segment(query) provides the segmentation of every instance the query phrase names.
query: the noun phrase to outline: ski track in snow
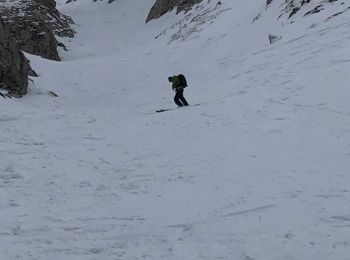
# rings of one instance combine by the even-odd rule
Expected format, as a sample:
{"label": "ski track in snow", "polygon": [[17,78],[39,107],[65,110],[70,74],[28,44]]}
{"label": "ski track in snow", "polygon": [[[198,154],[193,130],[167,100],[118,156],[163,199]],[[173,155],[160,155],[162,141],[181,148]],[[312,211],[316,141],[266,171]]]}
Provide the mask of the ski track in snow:
{"label": "ski track in snow", "polygon": [[[310,260],[348,260],[350,253],[350,170],[349,43],[350,23],[339,17],[311,29],[299,24],[306,34],[295,33],[293,26],[285,27],[287,37],[273,45],[267,45],[265,26],[251,25],[251,19],[259,10],[259,1],[224,2],[224,8],[229,8],[195,38],[179,43],[168,44],[169,39],[153,39],[165,27],[170,28],[177,18],[170,14],[145,26],[143,18],[153,1],[149,0],[139,6],[120,0],[108,6],[104,3],[85,3],[80,10],[73,6],[60,6],[77,21],[78,36],[71,42],[67,42],[70,52],[62,53],[63,63],[45,61],[30,55],[33,66],[41,75],[31,87],[31,93],[22,99],[1,100],[0,125],[0,259],[25,259],[90,260],[97,259],[167,259]],[[191,103],[204,103],[203,105],[159,114],[145,115],[159,109],[173,106],[171,90],[166,81],[168,76],[178,71],[188,74],[190,85],[185,94]],[[58,94],[56,98],[45,94],[49,89]],[[138,18],[131,22],[126,15]],[[274,21],[262,20],[266,26]],[[243,35],[237,42],[236,35]],[[221,24],[232,24],[226,28]]]}

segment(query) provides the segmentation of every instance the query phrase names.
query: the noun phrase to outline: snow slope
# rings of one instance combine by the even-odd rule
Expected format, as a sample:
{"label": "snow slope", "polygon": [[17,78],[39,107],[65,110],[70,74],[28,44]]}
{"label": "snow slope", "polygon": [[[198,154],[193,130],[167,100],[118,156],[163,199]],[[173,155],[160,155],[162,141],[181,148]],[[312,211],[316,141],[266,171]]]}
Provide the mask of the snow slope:
{"label": "snow slope", "polygon": [[[154,0],[145,0],[135,5],[126,0],[118,0],[109,5],[104,2],[93,3],[81,1],[59,6],[64,13],[71,15],[76,22],[78,35],[68,44],[69,52],[61,53],[64,61],[59,63],[27,55],[40,76],[32,84],[30,94],[23,99],[1,100],[0,107],[0,259],[55,259],[59,260],[100,259],[165,259],[310,260],[348,260],[350,253],[350,175],[350,123],[349,88],[350,22],[342,14],[325,23],[321,13],[292,24],[278,22],[267,12],[277,12],[278,8],[266,10],[259,0],[222,1],[222,7],[213,2],[198,7],[195,12],[176,16],[172,13],[148,24],[144,24],[145,17]],[[181,72],[186,74],[190,85],[184,93],[190,103],[203,105],[177,109],[160,114],[154,113],[155,109],[174,107],[171,89],[166,77]],[[270,46],[267,36],[270,32],[282,35],[283,39]],[[251,22],[260,11],[264,14],[256,23]],[[46,91],[54,91],[59,97],[50,97]]]}

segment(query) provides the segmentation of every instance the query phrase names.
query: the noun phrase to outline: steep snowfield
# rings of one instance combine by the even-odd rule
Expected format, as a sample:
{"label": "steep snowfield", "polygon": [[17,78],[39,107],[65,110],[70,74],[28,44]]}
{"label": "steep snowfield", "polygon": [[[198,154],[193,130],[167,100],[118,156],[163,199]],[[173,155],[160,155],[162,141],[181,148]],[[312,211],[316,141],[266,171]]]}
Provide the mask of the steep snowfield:
{"label": "steep snowfield", "polygon": [[[319,17],[325,13],[302,18],[293,24],[277,22],[274,17],[277,7],[266,10],[259,0],[222,1],[222,7],[213,2],[187,16],[170,14],[148,24],[143,23],[153,0],[144,0],[136,4],[128,0],[119,0],[109,5],[104,2],[93,3],[80,1],[59,7],[76,21],[77,38],[67,44],[70,51],[62,54],[63,63],[52,62],[29,56],[40,77],[33,82],[30,95],[18,100],[0,100],[0,259],[111,260],[151,259],[156,260],[170,259],[291,260],[348,260],[350,255],[350,87],[350,23],[344,14],[325,22]],[[184,93],[190,103],[199,105],[158,114],[155,109],[175,107],[167,76],[181,72],[186,74],[190,85]],[[268,33],[282,35],[283,39],[269,46]],[[50,89],[60,96],[55,98],[46,94]],[[256,23],[251,22],[260,11],[262,16]],[[173,41],[172,35],[181,36]],[[208,22],[202,25],[203,16]],[[184,27],[196,15],[200,15]]]}

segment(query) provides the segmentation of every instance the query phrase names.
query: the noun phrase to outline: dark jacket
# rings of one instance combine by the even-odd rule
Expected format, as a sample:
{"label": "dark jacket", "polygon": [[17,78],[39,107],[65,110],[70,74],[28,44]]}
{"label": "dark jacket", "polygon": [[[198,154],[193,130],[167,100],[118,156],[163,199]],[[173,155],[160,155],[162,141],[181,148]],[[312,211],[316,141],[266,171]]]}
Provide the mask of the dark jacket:
{"label": "dark jacket", "polygon": [[184,86],[182,86],[181,82],[178,76],[173,76],[170,81],[172,84],[172,89],[175,91],[183,90],[184,88]]}

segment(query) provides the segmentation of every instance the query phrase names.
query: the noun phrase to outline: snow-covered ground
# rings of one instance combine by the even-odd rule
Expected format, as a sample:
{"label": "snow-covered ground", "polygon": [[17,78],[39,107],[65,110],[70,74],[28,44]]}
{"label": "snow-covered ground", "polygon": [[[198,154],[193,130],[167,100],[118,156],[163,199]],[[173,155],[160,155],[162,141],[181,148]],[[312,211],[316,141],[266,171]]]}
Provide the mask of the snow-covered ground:
{"label": "snow-covered ground", "polygon": [[[350,42],[350,22],[344,14],[324,22],[325,12],[298,20],[292,24],[277,22],[272,13],[281,10],[275,6],[265,11],[261,0],[222,1],[221,7],[212,2],[192,13],[176,16],[172,13],[147,24],[143,22],[154,0],[143,0],[136,4],[129,0],[118,0],[109,5],[105,2],[78,1],[67,5],[61,3],[58,7],[76,21],[77,37],[66,44],[70,51],[61,54],[64,61],[60,63],[48,61],[29,55],[33,66],[40,75],[31,85],[30,94],[22,99],[0,99],[0,259],[49,260],[130,260],[135,259],[164,260],[226,259],[231,260],[350,260],[350,254]],[[190,103],[199,105],[158,114],[154,110],[174,107],[173,96],[167,77],[179,73],[187,74],[189,84],[184,94]],[[267,37],[269,33],[281,35],[283,39],[270,46]],[[251,22],[260,11],[262,16],[255,23]],[[48,96],[46,91],[54,91],[59,97]]]}

